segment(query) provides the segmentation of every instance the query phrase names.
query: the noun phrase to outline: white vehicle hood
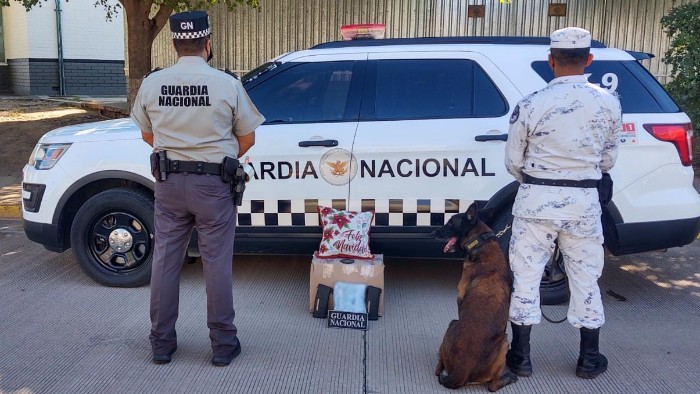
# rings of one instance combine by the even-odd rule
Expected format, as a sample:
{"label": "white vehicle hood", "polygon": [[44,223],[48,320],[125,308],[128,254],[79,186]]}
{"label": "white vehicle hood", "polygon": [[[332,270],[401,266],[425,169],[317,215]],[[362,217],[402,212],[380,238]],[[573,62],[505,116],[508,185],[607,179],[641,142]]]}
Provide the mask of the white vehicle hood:
{"label": "white vehicle hood", "polygon": [[45,134],[40,138],[39,143],[58,143],[91,142],[137,139],[141,139],[141,133],[139,129],[130,118],[123,118],[119,119],[86,123],[58,128],[51,131]]}

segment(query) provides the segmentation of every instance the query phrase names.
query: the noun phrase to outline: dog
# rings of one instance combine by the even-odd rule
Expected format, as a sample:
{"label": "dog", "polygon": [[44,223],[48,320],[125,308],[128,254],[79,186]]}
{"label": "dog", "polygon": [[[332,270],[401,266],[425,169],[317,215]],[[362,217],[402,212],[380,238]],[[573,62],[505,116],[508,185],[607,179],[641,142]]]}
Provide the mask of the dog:
{"label": "dog", "polygon": [[[499,244],[496,237],[480,216],[476,204],[472,204],[466,212],[452,216],[446,224],[432,233],[435,238],[448,241],[444,248],[445,254],[458,249],[465,252],[462,274],[458,286],[458,320],[451,320],[439,350],[437,366],[435,372],[440,384],[448,388],[455,389],[468,384],[487,384],[488,390],[492,392],[517,381],[517,377],[506,368],[506,355],[508,348],[506,329],[512,284],[512,280],[504,253]],[[483,211],[481,217],[489,214]]]}

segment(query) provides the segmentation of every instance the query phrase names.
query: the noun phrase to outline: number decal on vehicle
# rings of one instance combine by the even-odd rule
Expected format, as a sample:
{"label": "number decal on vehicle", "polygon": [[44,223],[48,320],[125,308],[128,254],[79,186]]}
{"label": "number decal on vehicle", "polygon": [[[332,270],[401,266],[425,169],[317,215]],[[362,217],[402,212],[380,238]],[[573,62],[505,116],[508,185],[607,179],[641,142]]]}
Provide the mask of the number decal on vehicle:
{"label": "number decal on vehicle", "polygon": [[606,88],[612,92],[616,91],[618,86],[618,76],[614,73],[607,73],[602,76],[601,81],[601,85]]}
{"label": "number decal on vehicle", "polygon": [[604,87],[605,88],[612,92],[616,91],[618,87],[619,83],[619,79],[616,73],[608,72],[603,75],[600,83],[596,83],[591,80],[592,73],[588,73],[584,74],[587,79],[592,83],[598,86]]}

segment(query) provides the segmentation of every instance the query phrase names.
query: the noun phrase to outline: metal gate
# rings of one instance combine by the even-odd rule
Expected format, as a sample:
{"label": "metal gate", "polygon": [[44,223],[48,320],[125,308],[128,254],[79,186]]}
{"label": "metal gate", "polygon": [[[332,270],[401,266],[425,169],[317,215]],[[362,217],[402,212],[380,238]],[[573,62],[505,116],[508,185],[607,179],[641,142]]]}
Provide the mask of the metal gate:
{"label": "metal gate", "polygon": [[[669,39],[662,31],[660,20],[673,6],[674,0],[516,0],[510,2],[497,0],[260,0],[261,8],[257,11],[241,5],[234,12],[228,12],[224,6],[218,5],[210,12],[215,56],[212,65],[242,73],[284,52],[304,49],[319,43],[340,39],[339,29],[341,25],[357,23],[382,23],[386,25],[386,38],[445,36],[548,36],[553,30],[568,26],[578,26],[590,30],[594,38],[611,47],[653,53],[654,59],[644,61],[644,65],[663,83],[667,82],[670,68],[660,61],[668,47]],[[153,44],[153,66],[168,66],[176,61],[167,25]],[[549,16],[549,6],[566,5],[566,16]],[[469,6],[483,6],[483,17],[469,17]],[[699,0],[675,0],[675,4],[693,3]]]}

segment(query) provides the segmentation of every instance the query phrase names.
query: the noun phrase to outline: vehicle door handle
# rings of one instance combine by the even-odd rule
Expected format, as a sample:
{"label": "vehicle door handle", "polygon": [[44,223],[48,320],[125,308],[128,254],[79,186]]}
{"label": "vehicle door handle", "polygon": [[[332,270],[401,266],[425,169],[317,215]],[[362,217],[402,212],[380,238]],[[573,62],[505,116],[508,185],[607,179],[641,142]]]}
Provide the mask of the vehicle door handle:
{"label": "vehicle door handle", "polygon": [[338,146],[338,141],[336,140],[308,140],[306,141],[300,141],[298,144],[299,147],[324,146],[322,147],[333,147]]}
{"label": "vehicle door handle", "polygon": [[502,134],[498,135],[476,135],[475,140],[479,142],[490,141],[494,141],[498,140],[503,141],[507,141],[508,135],[509,134]]}

